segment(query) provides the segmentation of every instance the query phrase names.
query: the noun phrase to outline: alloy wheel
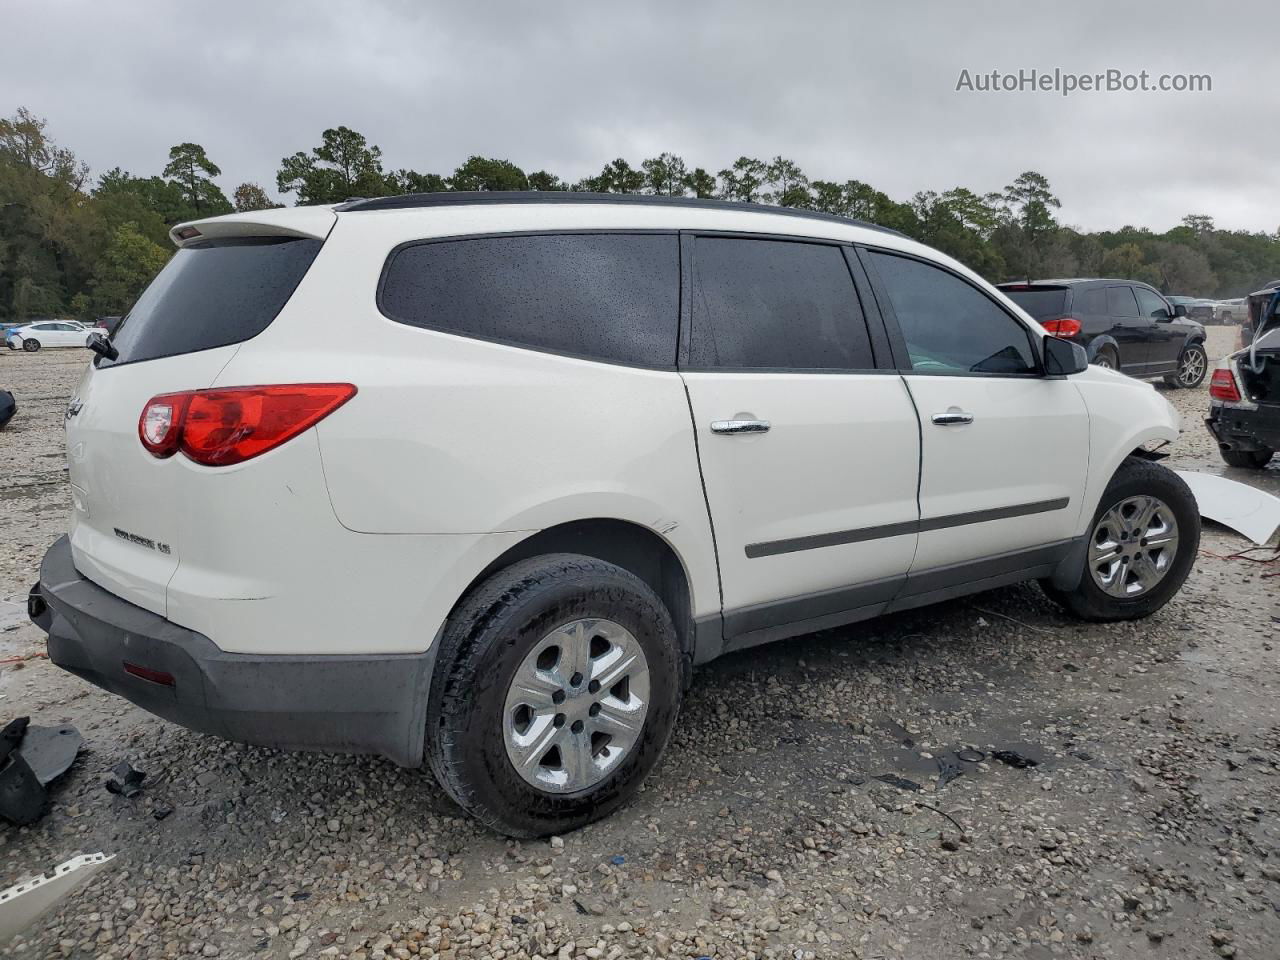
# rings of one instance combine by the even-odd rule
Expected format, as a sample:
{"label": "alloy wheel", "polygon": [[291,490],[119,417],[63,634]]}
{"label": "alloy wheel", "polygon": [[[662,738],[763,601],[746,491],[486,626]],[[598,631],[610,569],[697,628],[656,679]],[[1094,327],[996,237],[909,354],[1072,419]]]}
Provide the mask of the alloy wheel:
{"label": "alloy wheel", "polygon": [[1169,506],[1155,496],[1137,496],[1124,499],[1106,511],[1094,527],[1089,548],[1089,570],[1095,584],[1110,596],[1125,599],[1135,598],[1154,588],[1166,575],[1176,557],[1179,539],[1177,523]]}
{"label": "alloy wheel", "polygon": [[509,761],[522,778],[538,789],[553,793],[570,793],[593,787],[614,771],[630,753],[640,738],[650,697],[650,674],[644,651],[630,631],[613,621],[593,618],[572,621],[554,629],[533,648],[519,666],[508,688],[502,727]]}
{"label": "alloy wheel", "polygon": [[1185,387],[1192,387],[1198,385],[1203,378],[1206,367],[1206,357],[1199,349],[1193,349],[1185,352],[1180,360],[1178,375],[1179,383]]}

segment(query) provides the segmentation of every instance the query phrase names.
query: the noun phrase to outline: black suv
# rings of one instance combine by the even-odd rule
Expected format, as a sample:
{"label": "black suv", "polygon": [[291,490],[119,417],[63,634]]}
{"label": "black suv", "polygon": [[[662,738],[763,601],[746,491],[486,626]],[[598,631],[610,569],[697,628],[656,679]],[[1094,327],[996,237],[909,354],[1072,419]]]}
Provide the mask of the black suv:
{"label": "black suv", "polygon": [[1169,303],[1158,291],[1142,282],[1110,279],[1055,279],[1021,283],[1004,283],[998,287],[1051,334],[1083,345],[1092,364],[1115,369],[1140,379],[1164,378],[1169,384],[1187,388],[1198,387],[1204,380],[1208,369],[1204,326],[1186,318],[1186,307]]}

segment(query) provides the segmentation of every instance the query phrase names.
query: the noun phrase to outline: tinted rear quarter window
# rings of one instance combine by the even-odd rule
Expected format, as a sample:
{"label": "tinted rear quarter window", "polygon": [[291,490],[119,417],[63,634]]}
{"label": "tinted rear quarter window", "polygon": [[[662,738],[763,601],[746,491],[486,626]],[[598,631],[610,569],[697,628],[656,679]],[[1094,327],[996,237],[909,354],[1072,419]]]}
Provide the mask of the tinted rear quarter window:
{"label": "tinted rear quarter window", "polygon": [[200,351],[245,341],[263,332],[283,308],[320,250],[322,242],[312,238],[232,238],[205,242],[178,250],[129,311],[112,340],[120,355],[117,361],[100,361],[102,367]]}
{"label": "tinted rear quarter window", "polygon": [[1011,375],[1024,375],[1039,372],[1028,329],[998,306],[995,301],[963,279],[939,267],[906,257],[873,251],[870,255],[887,292],[909,353],[914,372],[951,373],[966,372]]}
{"label": "tinted rear quarter window", "polygon": [[694,250],[694,289],[690,366],[708,368],[869,369],[875,366],[863,312],[841,247],[797,242],[703,236],[696,239]]}
{"label": "tinted rear quarter window", "polygon": [[1082,290],[1077,290],[1073,298],[1073,312],[1081,315],[1094,316],[1106,316],[1108,312],[1106,293],[1104,287],[1089,287]]}
{"label": "tinted rear quarter window", "polygon": [[392,254],[381,285],[380,304],[385,315],[399,322],[466,336],[607,361],[646,366],[673,366],[676,359],[679,318],[679,248],[675,235],[631,234],[552,235],[496,237],[421,243],[400,248]]}
{"label": "tinted rear quarter window", "polygon": [[1062,317],[1067,311],[1068,291],[1064,288],[1038,288],[1036,289],[1007,289],[1003,291],[1012,301],[1037,320]]}

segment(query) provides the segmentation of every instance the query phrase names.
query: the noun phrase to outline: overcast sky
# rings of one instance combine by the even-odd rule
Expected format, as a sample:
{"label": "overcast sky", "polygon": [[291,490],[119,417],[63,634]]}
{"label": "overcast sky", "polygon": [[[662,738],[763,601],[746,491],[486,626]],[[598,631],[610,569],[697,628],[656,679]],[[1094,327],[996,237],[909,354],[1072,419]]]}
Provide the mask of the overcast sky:
{"label": "overcast sky", "polygon": [[[1135,224],[1165,230],[1187,213],[1210,213],[1221,227],[1275,231],[1280,224],[1280,3],[1236,0],[1037,2],[729,2],[435,3],[386,0],[319,2],[118,3],[0,0],[6,42],[0,60],[0,109],[9,116],[20,104],[49,119],[49,133],[100,172],[118,165],[140,176],[159,173],[173,143],[200,142],[223,171],[219,182],[228,194],[242,181],[256,181],[273,193],[281,157],[317,145],[325,127],[348,124],[382,147],[386,167],[448,173],[470,153],[508,158],[528,171],[545,168],[574,181],[619,155],[633,163],[667,149],[715,173],[741,155],[790,157],[813,178],[864,180],[902,201],[921,189],[997,190],[1025,169],[1044,173],[1063,202],[1061,220],[1091,230]],[[955,90],[961,74],[1034,69],[1089,74],[1102,71],[1211,74],[1212,92],[977,93]]]}

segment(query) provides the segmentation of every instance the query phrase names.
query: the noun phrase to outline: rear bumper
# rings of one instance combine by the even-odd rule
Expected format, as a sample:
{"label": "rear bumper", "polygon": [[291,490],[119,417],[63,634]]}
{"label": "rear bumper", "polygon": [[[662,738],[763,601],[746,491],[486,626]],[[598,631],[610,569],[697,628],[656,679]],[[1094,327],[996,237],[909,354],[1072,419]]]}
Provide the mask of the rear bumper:
{"label": "rear bumper", "polygon": [[[48,655],[55,664],[171,722],[232,740],[272,747],[381,755],[405,767],[422,765],[427,698],[434,648],[423,654],[352,656],[250,655],[224,652],[205,636],[127,602],[84,578],[74,567],[69,539],[63,536],[48,550],[29,598],[31,619],[48,634]],[[154,679],[145,679],[125,670],[125,663],[133,665]]]}
{"label": "rear bumper", "polygon": [[1204,423],[1221,446],[1231,450],[1254,451],[1263,449],[1280,450],[1280,409],[1273,405],[1262,405],[1253,410],[1212,405]]}

